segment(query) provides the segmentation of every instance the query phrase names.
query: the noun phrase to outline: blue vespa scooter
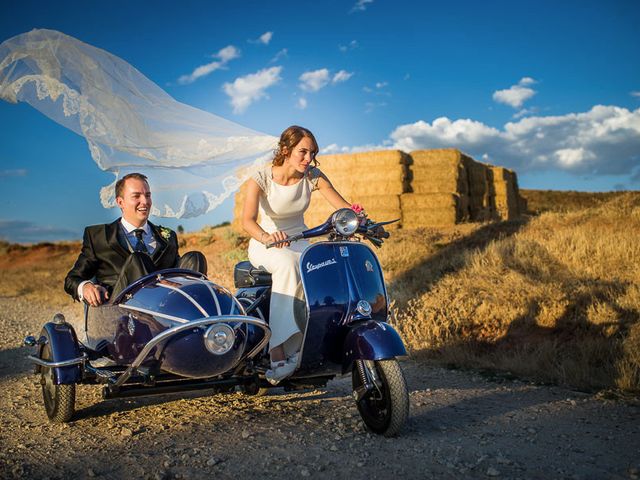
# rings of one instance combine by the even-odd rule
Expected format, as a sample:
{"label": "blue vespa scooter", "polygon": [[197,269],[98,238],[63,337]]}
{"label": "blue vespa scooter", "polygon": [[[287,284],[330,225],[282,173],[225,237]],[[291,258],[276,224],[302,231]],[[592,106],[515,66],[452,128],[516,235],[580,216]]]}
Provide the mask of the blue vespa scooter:
{"label": "blue vespa scooter", "polygon": [[[306,304],[306,322],[301,329],[304,335],[303,345],[295,373],[279,385],[288,390],[313,386],[322,386],[337,375],[351,373],[353,393],[359,412],[367,428],[377,434],[392,436],[398,433],[408,417],[409,403],[406,382],[397,358],[408,355],[399,334],[388,324],[389,304],[381,267],[373,250],[360,240],[364,237],[379,248],[389,235],[381,226],[392,222],[361,224],[360,218],[351,209],[339,209],[325,223],[286,240],[290,242],[328,235],[328,240],[311,244],[303,253],[300,260],[300,269]],[[268,272],[254,267],[248,262],[240,262],[235,269],[236,298],[245,306],[247,314],[268,321],[271,278]],[[265,381],[251,387],[245,384],[244,392],[251,394],[263,394],[269,386]],[[265,349],[264,360],[269,359]]]}

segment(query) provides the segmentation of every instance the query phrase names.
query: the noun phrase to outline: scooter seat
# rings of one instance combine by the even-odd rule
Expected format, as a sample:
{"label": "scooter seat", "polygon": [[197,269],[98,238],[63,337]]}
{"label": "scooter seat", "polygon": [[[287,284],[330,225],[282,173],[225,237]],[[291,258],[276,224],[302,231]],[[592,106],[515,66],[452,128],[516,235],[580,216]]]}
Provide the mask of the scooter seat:
{"label": "scooter seat", "polygon": [[235,265],[234,272],[234,283],[236,288],[259,286],[271,286],[272,282],[271,273],[261,268],[256,268],[248,261],[243,261]]}

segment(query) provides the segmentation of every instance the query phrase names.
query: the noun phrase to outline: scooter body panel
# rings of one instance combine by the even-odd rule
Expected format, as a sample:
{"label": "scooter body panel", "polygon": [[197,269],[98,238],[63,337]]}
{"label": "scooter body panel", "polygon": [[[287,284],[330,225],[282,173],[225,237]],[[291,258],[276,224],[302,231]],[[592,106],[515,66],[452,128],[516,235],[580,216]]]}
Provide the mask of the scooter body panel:
{"label": "scooter body panel", "polygon": [[351,324],[364,319],[357,309],[358,302],[365,301],[370,307],[370,313],[365,319],[385,322],[388,314],[387,296],[382,272],[378,259],[368,246],[357,242],[321,242],[310,245],[303,253],[300,260],[300,269],[308,313],[308,321],[303,344],[301,365],[295,375],[328,374],[342,373],[345,340],[351,329]]}

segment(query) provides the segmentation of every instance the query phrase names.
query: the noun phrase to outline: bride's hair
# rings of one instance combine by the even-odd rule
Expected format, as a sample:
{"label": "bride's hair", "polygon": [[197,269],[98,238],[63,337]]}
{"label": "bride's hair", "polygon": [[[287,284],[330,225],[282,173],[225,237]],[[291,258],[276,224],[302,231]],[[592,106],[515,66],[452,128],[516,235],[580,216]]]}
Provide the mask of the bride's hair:
{"label": "bride's hair", "polygon": [[279,166],[283,165],[284,161],[291,153],[293,149],[305,136],[312,140],[314,147],[313,156],[311,164],[311,167],[316,167],[320,164],[315,157],[319,150],[318,144],[312,132],[306,128],[294,125],[289,127],[285,130],[281,134],[278,146],[274,151],[273,166]]}

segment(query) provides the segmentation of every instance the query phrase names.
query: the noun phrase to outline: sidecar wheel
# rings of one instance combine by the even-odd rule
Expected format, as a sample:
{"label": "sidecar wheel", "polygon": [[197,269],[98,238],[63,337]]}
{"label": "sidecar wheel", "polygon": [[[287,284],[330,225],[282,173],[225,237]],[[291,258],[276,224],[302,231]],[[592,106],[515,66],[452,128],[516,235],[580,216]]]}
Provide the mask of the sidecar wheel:
{"label": "sidecar wheel", "polygon": [[[56,385],[54,382],[54,372],[52,367],[41,367],[41,380],[42,392],[45,409],[48,417],[52,422],[63,423],[68,422],[72,418],[75,411],[75,402],[76,384],[70,384]],[[52,356],[49,344],[44,344],[41,358],[44,360],[51,360]]]}
{"label": "sidecar wheel", "polygon": [[[381,390],[375,389],[364,396],[361,400],[355,403],[368,431],[388,437],[395,436],[401,429],[408,418],[409,408],[409,400],[407,386],[403,373],[396,359],[370,362],[374,366],[381,383]],[[354,392],[363,384],[356,363],[352,371],[352,383]]]}

